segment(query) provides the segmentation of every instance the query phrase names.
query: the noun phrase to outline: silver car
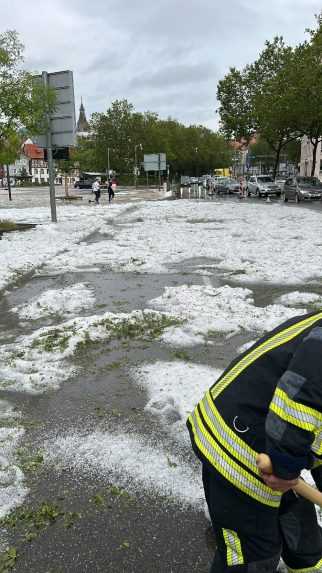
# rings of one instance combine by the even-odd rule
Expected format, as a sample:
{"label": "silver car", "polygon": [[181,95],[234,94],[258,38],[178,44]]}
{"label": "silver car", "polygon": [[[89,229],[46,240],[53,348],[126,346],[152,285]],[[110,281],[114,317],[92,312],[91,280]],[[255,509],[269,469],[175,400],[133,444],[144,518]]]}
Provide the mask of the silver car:
{"label": "silver car", "polygon": [[238,193],[240,190],[240,185],[238,181],[231,178],[223,178],[222,180],[218,180],[216,183],[215,188],[217,193],[230,194]]}
{"label": "silver car", "polygon": [[251,176],[248,181],[247,186],[247,195],[250,196],[252,195],[257,197],[261,197],[276,196],[280,197],[281,193],[281,187],[275,183],[274,179],[270,176],[266,175],[258,175],[256,176]]}

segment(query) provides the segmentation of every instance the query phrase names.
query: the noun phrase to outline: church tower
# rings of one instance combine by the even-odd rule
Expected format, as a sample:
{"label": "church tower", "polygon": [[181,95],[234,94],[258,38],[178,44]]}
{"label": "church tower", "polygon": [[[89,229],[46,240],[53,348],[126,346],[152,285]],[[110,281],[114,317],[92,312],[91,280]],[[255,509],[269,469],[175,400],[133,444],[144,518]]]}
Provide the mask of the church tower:
{"label": "church tower", "polygon": [[87,137],[89,135],[90,129],[89,124],[86,117],[85,109],[83,104],[83,100],[81,98],[81,102],[79,114],[79,118],[77,124],[77,131],[76,129],[77,136],[83,137]]}

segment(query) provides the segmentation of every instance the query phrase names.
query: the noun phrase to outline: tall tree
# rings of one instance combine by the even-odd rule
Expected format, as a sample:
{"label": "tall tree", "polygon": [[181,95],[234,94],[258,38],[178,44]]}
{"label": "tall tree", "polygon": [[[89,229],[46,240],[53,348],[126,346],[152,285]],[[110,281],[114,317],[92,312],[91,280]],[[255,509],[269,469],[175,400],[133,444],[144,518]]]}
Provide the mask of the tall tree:
{"label": "tall tree", "polygon": [[22,142],[20,136],[14,131],[11,132],[7,131],[7,134],[0,147],[0,164],[5,166],[9,200],[12,201],[11,185],[10,170],[9,166],[15,162],[21,151],[21,146]]}
{"label": "tall tree", "polygon": [[11,139],[13,133],[18,133],[20,129],[24,127],[30,134],[42,132],[46,126],[48,112],[54,109],[55,103],[55,97],[52,91],[45,89],[40,83],[35,81],[34,76],[30,73],[24,70],[22,66],[24,46],[20,41],[17,32],[13,31],[8,31],[0,34],[0,151],[6,149],[7,141]]}
{"label": "tall tree", "polygon": [[312,146],[311,176],[315,175],[317,160],[317,153],[319,145],[322,141],[322,61],[321,57],[322,47],[322,15],[317,16],[317,28],[310,31],[310,40],[298,46],[295,52],[294,57],[293,64],[288,71],[289,83],[293,92],[296,103],[296,118],[297,130],[301,136],[307,136]]}
{"label": "tall tree", "polygon": [[293,50],[284,43],[283,38],[277,37],[271,42],[266,42],[263,50],[256,61],[240,71],[233,69],[227,75],[219,84],[217,94],[220,105],[219,109],[222,128],[225,135],[236,139],[249,141],[255,133],[260,134],[269,144],[275,155],[274,173],[277,168],[283,148],[295,137],[294,130],[294,96],[292,90],[288,90],[288,86],[285,72],[293,58]]}

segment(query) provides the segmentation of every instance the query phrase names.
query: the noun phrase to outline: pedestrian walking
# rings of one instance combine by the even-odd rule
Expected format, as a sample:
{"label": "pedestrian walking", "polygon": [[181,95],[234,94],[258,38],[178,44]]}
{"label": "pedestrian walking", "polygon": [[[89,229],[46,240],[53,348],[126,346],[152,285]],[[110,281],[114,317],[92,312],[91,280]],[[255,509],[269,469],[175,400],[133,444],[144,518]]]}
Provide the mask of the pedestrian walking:
{"label": "pedestrian walking", "polygon": [[113,186],[112,180],[109,180],[108,185],[108,191],[109,199],[109,203],[111,202],[115,195],[114,191]]}
{"label": "pedestrian walking", "polygon": [[[217,543],[217,551],[210,573],[275,573],[281,554],[290,573],[320,573],[322,569],[322,535],[313,503],[293,492],[303,468],[310,469],[318,489],[322,489],[322,311],[289,320],[262,338],[232,362],[199,403],[187,421],[194,451],[201,461],[204,490]],[[261,472],[258,467],[258,453],[267,453],[272,461],[273,473]]]}
{"label": "pedestrian walking", "polygon": [[241,176],[239,179],[239,187],[240,185],[239,194],[239,198],[242,199],[246,198],[247,196],[246,186],[246,182],[244,178],[244,177]]}
{"label": "pedestrian walking", "polygon": [[101,192],[99,179],[97,177],[96,179],[92,185],[92,191],[95,195],[95,201],[97,205],[99,204]]}

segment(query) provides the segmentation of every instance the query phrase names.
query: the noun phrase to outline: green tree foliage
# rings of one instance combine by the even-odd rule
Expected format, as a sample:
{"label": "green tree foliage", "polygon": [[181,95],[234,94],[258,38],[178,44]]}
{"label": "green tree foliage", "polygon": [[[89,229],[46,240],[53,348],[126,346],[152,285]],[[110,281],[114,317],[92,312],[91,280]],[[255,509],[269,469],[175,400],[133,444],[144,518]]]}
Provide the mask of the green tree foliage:
{"label": "green tree foliage", "polygon": [[127,100],[116,100],[106,112],[94,114],[91,121],[91,127],[92,137],[86,140],[81,139],[74,156],[81,169],[85,171],[89,170],[106,172],[109,152],[110,166],[120,175],[124,174],[133,175],[136,155],[138,166],[143,162],[143,154],[156,153],[166,153],[172,174],[199,174],[211,172],[218,167],[227,167],[231,165],[231,149],[223,135],[217,134],[202,126],[185,126],[171,118],[164,120],[159,118],[157,114],[149,111],[142,113],[137,112]]}
{"label": "green tree foliage", "polygon": [[305,42],[297,47],[294,53],[293,61],[287,70],[287,78],[292,90],[293,109],[295,116],[294,120],[297,132],[302,136],[306,135],[312,145],[313,159],[311,170],[311,175],[314,176],[317,160],[317,152],[319,144],[322,140],[322,60],[321,56],[322,50],[322,15],[317,17],[317,29],[309,31],[310,37],[310,41]]}
{"label": "green tree foliage", "polygon": [[241,140],[249,141],[255,133],[259,133],[268,144],[275,155],[275,173],[277,168],[283,148],[296,137],[294,133],[294,109],[292,105],[293,93],[289,89],[286,71],[292,62],[294,50],[286,45],[281,37],[277,37],[271,42],[266,42],[265,47],[255,62],[247,66],[242,70],[231,69],[224,79],[219,82],[217,94],[220,105],[219,111],[222,129],[226,136]]}
{"label": "green tree foliage", "polygon": [[8,31],[0,34],[0,152],[5,149],[8,145],[7,141],[12,139],[14,133],[18,133],[24,127],[31,134],[42,132],[46,124],[47,118],[47,113],[53,109],[55,104],[55,99],[53,93],[45,89],[40,82],[35,81],[34,76],[22,68],[24,46],[20,41],[17,32],[13,31]]}

